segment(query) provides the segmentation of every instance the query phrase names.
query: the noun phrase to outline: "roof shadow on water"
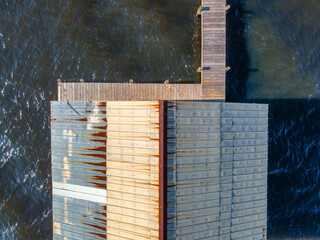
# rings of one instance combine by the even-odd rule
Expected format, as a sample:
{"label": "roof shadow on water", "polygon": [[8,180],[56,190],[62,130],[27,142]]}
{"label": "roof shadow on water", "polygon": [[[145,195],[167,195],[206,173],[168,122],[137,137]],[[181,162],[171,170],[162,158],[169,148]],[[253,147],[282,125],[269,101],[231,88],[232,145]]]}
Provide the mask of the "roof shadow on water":
{"label": "roof shadow on water", "polygon": [[226,95],[227,101],[236,102],[241,102],[245,101],[246,97],[248,72],[248,58],[246,38],[244,33],[245,29],[244,16],[246,12],[244,10],[242,4],[239,0],[229,0],[226,2],[232,6],[227,13],[227,37],[226,41],[227,51],[227,55],[226,64],[232,68],[228,71],[226,75]]}

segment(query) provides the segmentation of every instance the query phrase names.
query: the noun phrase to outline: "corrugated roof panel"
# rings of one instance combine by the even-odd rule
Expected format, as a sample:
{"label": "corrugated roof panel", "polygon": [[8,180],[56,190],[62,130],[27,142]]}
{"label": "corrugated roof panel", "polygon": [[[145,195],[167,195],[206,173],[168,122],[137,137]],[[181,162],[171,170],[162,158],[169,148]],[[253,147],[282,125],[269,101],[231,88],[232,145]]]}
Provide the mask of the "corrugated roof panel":
{"label": "corrugated roof panel", "polygon": [[51,108],[52,144],[52,151],[54,238],[87,239],[159,239],[159,102],[52,102]]}
{"label": "corrugated roof panel", "polygon": [[220,120],[219,107],[217,104],[201,102],[194,102],[170,101],[168,104],[168,203],[168,239],[196,239],[211,238],[219,234],[218,227],[219,223],[220,169],[219,171],[220,159]]}
{"label": "corrugated roof panel", "polygon": [[53,197],[53,220],[54,240],[59,236],[74,239],[106,239],[105,229],[106,227],[106,207],[102,204],[84,200],[59,196],[54,194]]}
{"label": "corrugated roof panel", "polygon": [[223,152],[227,155],[231,156],[232,162],[232,204],[230,234],[231,238],[238,239],[262,239],[266,238],[267,211],[267,177],[268,125],[268,106],[259,104],[245,104],[221,103],[222,127],[223,145],[232,146],[232,151],[226,148]]}
{"label": "corrugated roof panel", "polygon": [[[265,224],[266,224],[267,163],[268,105],[201,102],[185,102],[173,101],[168,103],[168,217],[168,233],[169,239],[212,239],[219,236],[219,239],[242,238],[255,238],[260,234],[261,239],[266,236]],[[246,228],[253,228],[246,234],[241,230]],[[264,227],[259,226],[264,223]]]}
{"label": "corrugated roof panel", "polygon": [[51,102],[51,129],[52,167],[53,189],[53,219],[54,239],[106,239],[106,202],[107,198],[106,183],[106,127],[107,129],[105,103],[101,102]]}
{"label": "corrugated roof panel", "polygon": [[108,210],[107,221],[108,225],[107,232],[108,240],[110,235],[115,239],[158,239],[159,235],[159,102],[107,102],[107,119],[112,118],[108,121],[107,156],[107,185],[108,195],[107,202]]}

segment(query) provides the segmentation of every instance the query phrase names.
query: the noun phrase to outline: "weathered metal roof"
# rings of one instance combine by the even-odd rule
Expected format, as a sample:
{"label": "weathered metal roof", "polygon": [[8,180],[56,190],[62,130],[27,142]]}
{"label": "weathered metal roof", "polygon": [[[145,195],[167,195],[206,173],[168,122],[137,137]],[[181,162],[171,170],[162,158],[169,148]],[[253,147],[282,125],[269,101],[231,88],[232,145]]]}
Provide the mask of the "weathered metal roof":
{"label": "weathered metal roof", "polygon": [[159,239],[159,101],[155,102],[107,102],[107,119],[108,123],[107,138],[107,188],[108,194],[107,205],[108,209],[107,220],[107,230],[108,240],[112,235],[114,239]]}
{"label": "weathered metal roof", "polygon": [[218,237],[222,239],[266,239],[267,199],[267,159],[268,105],[186,101],[110,102],[51,102],[53,203],[54,239],[167,239],[212,239]]}
{"label": "weathered metal roof", "polygon": [[226,103],[169,101],[168,106],[168,239],[266,239],[267,211],[267,169],[268,105]]}
{"label": "weathered metal roof", "polygon": [[97,102],[52,102],[51,107],[51,129],[52,164],[53,196],[54,239],[62,239],[65,237],[72,239],[106,239],[106,202],[107,198],[106,183],[106,118],[105,114],[106,108],[105,103]]}
{"label": "weathered metal roof", "polygon": [[54,234],[55,239],[66,237],[73,239],[107,239],[139,239],[158,239],[159,233],[159,102],[51,102],[52,151],[53,204]]}

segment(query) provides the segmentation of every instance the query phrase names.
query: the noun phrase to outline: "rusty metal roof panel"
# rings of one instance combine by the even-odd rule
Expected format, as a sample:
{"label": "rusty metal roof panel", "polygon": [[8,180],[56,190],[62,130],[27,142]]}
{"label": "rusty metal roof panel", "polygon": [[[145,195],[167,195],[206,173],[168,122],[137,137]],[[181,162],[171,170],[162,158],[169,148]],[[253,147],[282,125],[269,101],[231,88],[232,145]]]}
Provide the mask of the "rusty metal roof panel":
{"label": "rusty metal roof panel", "polygon": [[52,159],[53,199],[53,227],[54,239],[68,238],[73,239],[106,239],[106,201],[107,197],[106,184],[106,126],[105,103],[101,102],[51,102],[51,139]]}
{"label": "rusty metal roof panel", "polygon": [[59,239],[65,237],[73,239],[106,239],[105,229],[106,227],[106,207],[101,204],[83,200],[72,198],[63,197],[55,195],[53,195],[53,218],[54,222],[53,227],[54,235],[54,239]]}
{"label": "rusty metal roof panel", "polygon": [[51,107],[52,172],[53,188],[54,239],[66,238],[79,239],[159,239],[159,233],[159,101],[151,102],[52,102]]}
{"label": "rusty metal roof panel", "polygon": [[218,235],[220,196],[220,168],[220,118],[219,105],[206,102],[191,102],[173,101],[168,103],[168,206],[168,239],[196,239],[211,238]]}
{"label": "rusty metal roof panel", "polygon": [[[88,187],[101,188],[105,188],[106,174],[106,145],[106,117],[100,112],[105,112],[105,103],[97,102],[93,102],[89,103],[85,102],[52,102],[51,107],[51,123],[52,133],[51,137],[52,159],[52,175],[54,181],[79,185]],[[82,131],[84,130],[91,130],[89,131]]]}
{"label": "rusty metal roof panel", "polygon": [[227,175],[223,178],[233,180],[226,186],[232,189],[228,198],[230,203],[231,209],[229,209],[230,218],[230,225],[224,228],[224,236],[228,238],[239,239],[266,239],[267,209],[267,177],[268,127],[268,105],[262,104],[248,104],[226,103],[221,103],[221,113],[222,119],[221,123],[222,139],[222,157],[225,161],[230,163],[232,174]]}
{"label": "rusty metal roof panel", "polygon": [[259,104],[237,104],[229,103],[170,101],[168,105],[168,214],[168,239],[211,239],[218,236],[222,239],[228,239],[232,238],[239,239],[250,238],[255,239],[258,235],[261,239],[266,237],[266,222],[267,164],[268,106]]}
{"label": "rusty metal roof panel", "polygon": [[112,213],[107,215],[107,236],[112,236],[116,239],[159,239],[159,102],[107,102],[108,135],[107,140],[107,188],[108,194],[107,205],[112,207]]}

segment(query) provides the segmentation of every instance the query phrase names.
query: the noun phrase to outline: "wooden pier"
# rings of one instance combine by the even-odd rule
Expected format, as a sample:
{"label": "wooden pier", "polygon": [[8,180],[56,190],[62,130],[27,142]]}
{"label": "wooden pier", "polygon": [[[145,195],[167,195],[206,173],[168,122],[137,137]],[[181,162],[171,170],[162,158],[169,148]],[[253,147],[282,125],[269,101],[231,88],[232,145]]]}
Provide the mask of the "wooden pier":
{"label": "wooden pier", "polygon": [[201,61],[203,68],[210,68],[210,70],[203,70],[201,78],[202,99],[216,99],[225,100],[225,83],[226,61],[226,0],[202,0],[202,6],[210,8],[209,10],[202,12],[202,49]]}
{"label": "wooden pier", "polygon": [[202,6],[206,9],[201,12],[202,41],[201,58],[201,79],[201,84],[164,84],[142,83],[80,83],[66,82],[58,83],[58,101],[109,101],[116,100],[120,101],[125,100],[131,101],[146,100],[214,100],[225,101],[225,80],[226,58],[226,0],[202,0]]}

